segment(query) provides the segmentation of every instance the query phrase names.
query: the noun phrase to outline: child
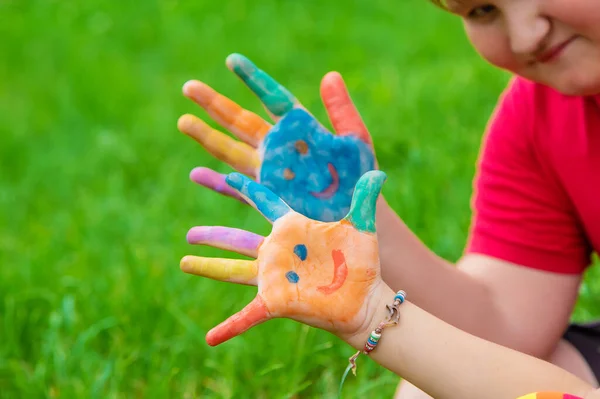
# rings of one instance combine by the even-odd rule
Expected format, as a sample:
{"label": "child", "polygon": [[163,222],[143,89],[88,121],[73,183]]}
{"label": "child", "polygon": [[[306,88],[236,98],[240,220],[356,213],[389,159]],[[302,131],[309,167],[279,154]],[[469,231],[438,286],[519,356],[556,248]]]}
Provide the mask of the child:
{"label": "child", "polygon": [[[464,257],[454,266],[436,256],[418,241],[380,196],[377,207],[377,224],[383,279],[393,289],[405,288],[417,306],[460,329],[485,339],[552,362],[597,387],[600,370],[600,334],[595,327],[575,326],[567,327],[583,272],[588,265],[591,251],[600,248],[600,206],[598,202],[600,171],[600,5],[594,0],[496,0],[486,4],[464,0],[448,2],[447,9],[462,18],[469,38],[478,52],[493,65],[512,71],[516,76],[502,97],[485,136],[475,183],[473,224]],[[339,75],[329,74],[323,79],[322,94],[335,129],[339,131],[366,131],[351,103]],[[422,397],[407,385],[400,391],[403,398]],[[281,104],[297,102],[284,97],[278,98]],[[249,86],[261,96],[260,85]],[[256,80],[268,79],[255,72]],[[193,84],[187,94],[193,97]]]}
{"label": "child", "polygon": [[[473,224],[466,251],[456,270],[441,273],[434,271],[426,275],[437,276],[447,286],[416,303],[454,325],[485,338],[550,361],[578,375],[597,387],[600,374],[600,331],[597,325],[567,327],[584,270],[589,265],[591,251],[600,249],[600,204],[598,200],[600,177],[600,5],[593,0],[493,1],[487,4],[466,0],[447,2],[447,9],[462,18],[467,35],[475,48],[487,62],[516,74],[500,101],[485,137],[475,183]],[[448,289],[461,293],[454,306],[444,309],[435,300],[445,295]],[[423,397],[410,388],[400,389],[402,399]],[[465,313],[461,315],[452,314],[460,309]]]}

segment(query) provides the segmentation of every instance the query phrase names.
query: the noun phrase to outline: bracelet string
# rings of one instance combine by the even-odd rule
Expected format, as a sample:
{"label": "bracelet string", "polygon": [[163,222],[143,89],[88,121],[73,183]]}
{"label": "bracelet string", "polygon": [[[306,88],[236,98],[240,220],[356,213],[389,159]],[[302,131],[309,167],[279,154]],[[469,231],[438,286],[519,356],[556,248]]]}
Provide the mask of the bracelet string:
{"label": "bracelet string", "polygon": [[349,363],[343,375],[339,389],[339,395],[341,398],[341,393],[344,382],[349,372],[352,371],[353,375],[356,376],[357,365],[356,362],[357,358],[362,354],[369,355],[374,350],[375,350],[382,336],[384,329],[398,324],[400,319],[399,307],[406,300],[406,293],[401,290],[396,293],[392,304],[387,304],[386,307],[388,314],[384,320],[372,331],[362,350],[357,351],[354,355],[349,358]]}

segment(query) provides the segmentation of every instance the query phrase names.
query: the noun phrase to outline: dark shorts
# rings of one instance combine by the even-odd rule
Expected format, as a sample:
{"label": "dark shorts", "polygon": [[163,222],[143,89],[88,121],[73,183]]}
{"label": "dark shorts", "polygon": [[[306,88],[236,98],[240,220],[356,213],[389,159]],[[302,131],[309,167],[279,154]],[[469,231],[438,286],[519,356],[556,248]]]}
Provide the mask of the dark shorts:
{"label": "dark shorts", "polygon": [[596,377],[597,380],[600,381],[600,321],[596,322],[583,324],[571,324],[564,335],[564,339],[572,344],[583,356],[591,368]]}

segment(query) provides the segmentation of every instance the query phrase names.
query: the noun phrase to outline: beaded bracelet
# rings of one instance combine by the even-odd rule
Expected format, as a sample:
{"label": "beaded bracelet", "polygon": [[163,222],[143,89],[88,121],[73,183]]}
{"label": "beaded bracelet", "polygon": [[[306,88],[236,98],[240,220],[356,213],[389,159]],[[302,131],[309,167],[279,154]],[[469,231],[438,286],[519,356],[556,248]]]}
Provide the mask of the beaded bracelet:
{"label": "beaded bracelet", "polygon": [[381,338],[383,331],[386,327],[394,326],[399,323],[400,315],[398,309],[401,304],[406,300],[406,294],[402,289],[396,293],[392,305],[385,305],[389,313],[387,316],[371,333],[362,350],[357,351],[354,355],[349,358],[349,364],[342,378],[339,393],[341,393],[342,386],[350,370],[351,370],[356,377],[356,371],[357,367],[356,362],[361,353],[367,355],[374,350],[375,350]]}

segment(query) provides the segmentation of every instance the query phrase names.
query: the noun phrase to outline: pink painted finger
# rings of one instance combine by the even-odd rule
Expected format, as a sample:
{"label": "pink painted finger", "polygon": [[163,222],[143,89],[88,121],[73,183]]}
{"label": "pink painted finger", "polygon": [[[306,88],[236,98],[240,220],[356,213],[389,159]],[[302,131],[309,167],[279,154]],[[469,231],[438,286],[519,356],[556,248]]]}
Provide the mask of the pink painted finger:
{"label": "pink painted finger", "polygon": [[252,327],[266,321],[271,318],[268,310],[264,302],[258,294],[251,303],[247,305],[244,309],[229,318],[208,332],[206,336],[207,343],[211,346],[215,346],[243,333]]}
{"label": "pink painted finger", "polygon": [[328,72],[321,81],[321,96],[331,122],[336,133],[340,135],[352,135],[358,138],[367,144],[372,145],[372,140],[369,132],[351,98],[341,75],[337,72]]}
{"label": "pink painted finger", "polygon": [[190,173],[190,179],[194,182],[224,195],[226,195],[236,199],[244,203],[247,203],[243,197],[239,195],[239,193],[228,185],[225,180],[227,175],[221,174],[211,169],[204,167],[196,167]]}
{"label": "pink painted finger", "polygon": [[190,244],[201,245],[206,245],[218,248],[236,252],[243,255],[256,258],[258,255],[258,249],[264,240],[264,237],[244,230],[218,226],[198,226],[190,229],[187,234],[187,240]]}

